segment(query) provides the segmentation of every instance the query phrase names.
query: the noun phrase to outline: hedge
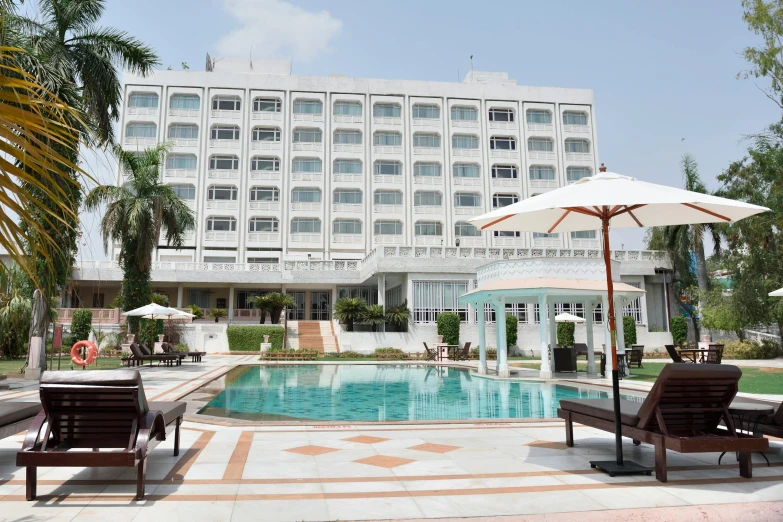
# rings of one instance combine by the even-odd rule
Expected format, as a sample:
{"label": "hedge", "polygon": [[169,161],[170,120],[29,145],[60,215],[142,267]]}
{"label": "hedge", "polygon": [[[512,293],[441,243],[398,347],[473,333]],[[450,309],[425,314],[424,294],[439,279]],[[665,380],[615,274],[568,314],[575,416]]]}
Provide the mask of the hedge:
{"label": "hedge", "polygon": [[518,335],[518,319],[516,315],[508,313],[506,313],[506,337],[507,347],[510,348],[517,345]]}
{"label": "hedge", "polygon": [[624,344],[626,348],[630,348],[632,344],[633,345],[637,343],[636,320],[631,316],[625,315],[627,316],[623,316],[623,324]]}
{"label": "hedge", "polygon": [[227,328],[228,343],[230,351],[260,351],[260,345],[263,341],[264,335],[269,335],[269,339],[273,350],[279,350],[283,348],[284,328],[280,326],[272,326],[256,325],[240,326],[232,325]]}
{"label": "hedge", "polygon": [[574,346],[575,341],[574,337],[575,327],[575,323],[571,322],[562,322],[557,324],[557,338],[559,346],[568,347]]}
{"label": "hedge", "polygon": [[444,312],[437,315],[437,335],[443,335],[443,343],[450,345],[459,345],[460,318],[458,314],[451,312]]}
{"label": "hedge", "polygon": [[681,316],[675,316],[670,318],[670,331],[675,345],[682,345],[687,341],[688,327],[686,319]]}

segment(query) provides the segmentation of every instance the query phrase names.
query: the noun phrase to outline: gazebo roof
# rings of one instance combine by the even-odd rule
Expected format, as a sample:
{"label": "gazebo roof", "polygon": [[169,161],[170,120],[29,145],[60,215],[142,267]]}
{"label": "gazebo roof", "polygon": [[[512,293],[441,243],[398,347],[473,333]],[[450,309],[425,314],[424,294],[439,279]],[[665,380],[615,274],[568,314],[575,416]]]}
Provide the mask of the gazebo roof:
{"label": "gazebo roof", "polygon": [[[483,300],[491,296],[487,294],[501,295],[507,297],[526,298],[534,298],[541,294],[556,295],[563,297],[583,298],[592,296],[599,297],[607,294],[607,281],[580,279],[540,278],[527,278],[525,279],[501,279],[487,282],[475,289],[459,297],[459,302],[469,302]],[[645,291],[625,283],[619,282],[614,282],[614,291],[616,295],[630,299],[634,299],[643,295]]]}

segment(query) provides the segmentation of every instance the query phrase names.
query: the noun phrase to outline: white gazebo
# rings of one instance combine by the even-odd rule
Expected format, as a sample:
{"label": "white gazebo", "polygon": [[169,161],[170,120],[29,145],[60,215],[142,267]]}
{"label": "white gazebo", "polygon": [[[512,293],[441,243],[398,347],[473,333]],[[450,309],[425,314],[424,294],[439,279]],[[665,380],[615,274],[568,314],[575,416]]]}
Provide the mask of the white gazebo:
{"label": "white gazebo", "polygon": [[[459,297],[460,303],[467,303],[480,312],[488,305],[494,310],[497,345],[497,375],[503,377],[508,377],[510,373],[508,368],[505,312],[506,304],[538,304],[540,311],[545,310],[549,313],[539,313],[541,368],[540,377],[552,378],[553,359],[548,346],[557,344],[555,305],[559,303],[582,303],[584,308],[588,353],[587,375],[597,375],[593,335],[593,312],[598,305],[602,306],[604,317],[608,308],[606,273],[603,259],[593,258],[544,258],[540,259],[522,259],[497,261],[480,267],[477,272],[477,288]],[[623,306],[644,295],[643,290],[621,282],[619,266],[613,268],[615,307],[621,310]],[[485,313],[478,313],[478,328],[480,353],[479,373],[487,373],[486,350]],[[622,321],[617,321],[619,353],[624,351]],[[608,321],[602,321],[607,346],[611,345],[608,329]]]}

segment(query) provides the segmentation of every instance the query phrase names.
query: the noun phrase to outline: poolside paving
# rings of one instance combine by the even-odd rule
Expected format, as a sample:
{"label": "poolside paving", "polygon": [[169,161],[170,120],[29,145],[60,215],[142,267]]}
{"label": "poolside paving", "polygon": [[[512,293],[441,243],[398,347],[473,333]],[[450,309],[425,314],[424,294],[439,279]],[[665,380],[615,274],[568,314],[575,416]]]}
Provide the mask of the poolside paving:
{"label": "poolside paving", "polygon": [[[149,454],[146,499],[134,501],[134,469],[39,468],[39,500],[24,502],[24,470],[15,467],[15,454],[23,440],[23,433],[0,441],[0,520],[192,520],[409,520],[496,517],[487,520],[573,520],[577,515],[582,522],[614,520],[783,520],[783,441],[771,440],[768,467],[760,455],[754,455],[753,479],[741,479],[734,457],[728,454],[719,467],[717,454],[668,454],[669,482],[663,484],[647,476],[611,477],[590,468],[589,460],[614,458],[613,435],[587,427],[575,426],[575,448],[565,447],[563,423],[559,420],[401,424],[237,425],[206,423],[189,413],[183,426],[180,456],[172,456],[173,440],[167,440]],[[236,364],[255,362],[253,356],[208,356],[202,364],[186,364],[179,368],[146,367],[141,369],[148,398],[172,400],[197,389]],[[1,392],[0,398],[34,399],[37,395],[35,383],[11,381],[11,389]],[[628,459],[651,465],[655,456],[651,446],[634,446],[628,440],[624,447]]]}

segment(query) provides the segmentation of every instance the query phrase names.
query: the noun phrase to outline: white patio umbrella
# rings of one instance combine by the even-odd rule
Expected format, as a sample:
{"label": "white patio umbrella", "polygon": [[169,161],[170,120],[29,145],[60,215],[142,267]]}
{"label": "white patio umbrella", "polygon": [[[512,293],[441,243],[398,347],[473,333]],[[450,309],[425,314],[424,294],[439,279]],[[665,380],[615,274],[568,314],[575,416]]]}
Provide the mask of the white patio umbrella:
{"label": "white patio umbrella", "polygon": [[568,313],[562,313],[555,316],[555,322],[566,322],[581,323],[585,322],[585,319],[581,317]]}
{"label": "white patio umbrella", "polygon": [[120,314],[126,316],[142,317],[148,319],[156,319],[163,320],[168,319],[169,338],[171,335],[171,320],[172,316],[191,317],[194,315],[175,308],[165,307],[155,303],[151,303],[145,306]]}
{"label": "white patio umbrella", "polygon": [[607,171],[602,163],[599,174],[581,179],[573,184],[507,206],[469,220],[473,225],[482,230],[517,231],[555,233],[601,229],[607,282],[609,327],[611,335],[611,353],[616,446],[616,461],[595,461],[590,464],[611,474],[629,474],[646,473],[649,469],[632,462],[624,462],[622,453],[618,367],[617,363],[613,289],[609,235],[609,228],[630,228],[720,222],[732,222],[769,210],[764,207],[718,197],[650,183]]}
{"label": "white patio umbrella", "polygon": [[783,288],[782,288],[780,289],[779,289],[769,293],[768,296],[773,297],[783,297]]}

